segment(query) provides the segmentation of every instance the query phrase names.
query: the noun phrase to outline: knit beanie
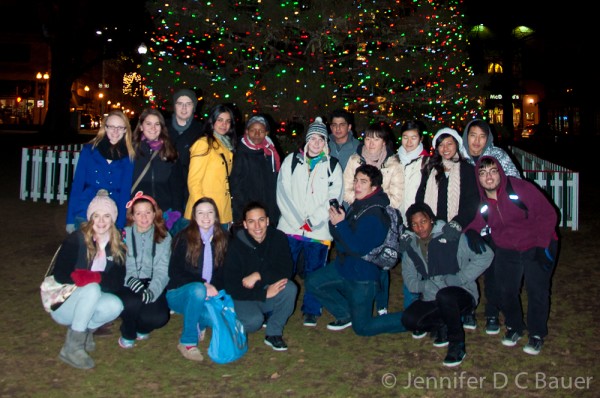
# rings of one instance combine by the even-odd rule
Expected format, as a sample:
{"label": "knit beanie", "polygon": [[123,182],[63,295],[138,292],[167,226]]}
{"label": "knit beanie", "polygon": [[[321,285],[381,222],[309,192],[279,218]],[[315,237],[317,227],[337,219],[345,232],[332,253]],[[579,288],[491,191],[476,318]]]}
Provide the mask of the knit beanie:
{"label": "knit beanie", "polygon": [[462,138],[456,130],[446,127],[441,129],[435,134],[433,138],[432,143],[433,148],[436,148],[437,141],[440,136],[444,134],[450,135],[455,138],[458,143],[457,151],[461,154],[464,159],[469,157],[464,147]]}
{"label": "knit beanie", "polygon": [[117,219],[118,211],[117,207],[115,203],[110,197],[108,191],[104,189],[97,190],[96,196],[92,200],[88,206],[87,211],[87,220],[89,221],[95,212],[102,211],[110,214],[114,223]]}
{"label": "knit beanie", "polygon": [[312,135],[316,134],[321,136],[327,144],[328,137],[328,133],[327,126],[323,122],[321,117],[316,117],[315,121],[309,125],[305,139],[307,143]]}
{"label": "knit beanie", "polygon": [[259,123],[263,125],[267,131],[268,132],[270,128],[268,123],[266,120],[263,116],[260,116],[256,115],[258,116],[253,116],[247,121],[246,125],[246,129],[248,129],[252,124]]}
{"label": "knit beanie", "polygon": [[180,97],[185,96],[189,97],[192,100],[194,109],[196,108],[198,102],[196,93],[194,91],[187,89],[180,89],[174,93],[173,100],[173,104],[175,104]]}

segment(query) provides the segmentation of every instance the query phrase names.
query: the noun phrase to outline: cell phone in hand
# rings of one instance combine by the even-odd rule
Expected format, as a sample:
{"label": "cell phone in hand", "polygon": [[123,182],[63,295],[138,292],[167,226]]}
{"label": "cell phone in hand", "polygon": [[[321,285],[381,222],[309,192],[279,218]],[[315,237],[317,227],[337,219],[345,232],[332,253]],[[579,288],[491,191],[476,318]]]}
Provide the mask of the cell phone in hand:
{"label": "cell phone in hand", "polygon": [[331,199],[329,201],[330,206],[334,207],[338,212],[339,214],[340,212],[340,206],[339,201],[335,198]]}

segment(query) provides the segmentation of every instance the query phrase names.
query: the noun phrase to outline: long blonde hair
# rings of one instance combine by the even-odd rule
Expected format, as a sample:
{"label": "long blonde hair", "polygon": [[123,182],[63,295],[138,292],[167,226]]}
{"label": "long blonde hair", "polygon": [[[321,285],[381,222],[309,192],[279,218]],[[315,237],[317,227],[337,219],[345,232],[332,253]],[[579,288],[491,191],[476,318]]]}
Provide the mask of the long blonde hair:
{"label": "long blonde hair", "polygon": [[[111,254],[114,262],[120,265],[124,265],[127,247],[126,246],[122,239],[122,234],[116,226],[113,219],[113,222],[110,228],[109,245]],[[83,234],[85,244],[87,248],[87,256],[88,264],[91,264],[95,257],[98,251],[97,245],[94,239],[94,233],[93,228],[94,222],[92,218],[90,221],[82,223],[80,227]]]}
{"label": "long blonde hair", "polygon": [[126,129],[125,133],[122,139],[124,139],[126,148],[127,148],[128,156],[131,161],[134,161],[135,157],[135,151],[132,142],[132,132],[130,122],[123,112],[119,110],[113,110],[106,115],[103,120],[97,134],[90,142],[94,148],[99,144],[106,135],[106,123],[109,117],[114,116],[120,117],[125,125]]}

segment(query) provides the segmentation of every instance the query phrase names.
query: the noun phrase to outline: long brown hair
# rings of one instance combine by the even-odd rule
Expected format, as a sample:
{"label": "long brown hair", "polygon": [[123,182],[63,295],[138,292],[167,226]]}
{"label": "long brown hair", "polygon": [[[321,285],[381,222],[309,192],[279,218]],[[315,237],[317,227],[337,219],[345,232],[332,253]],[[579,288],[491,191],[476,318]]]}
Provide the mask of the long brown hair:
{"label": "long brown hair", "polygon": [[[202,197],[195,202],[192,208],[191,219],[189,224],[179,235],[177,240],[185,237],[187,244],[186,261],[194,267],[198,267],[198,259],[204,250],[204,245],[202,241],[198,225],[195,219],[195,213],[197,206],[203,203],[208,203],[212,205],[215,213],[215,222],[213,230],[213,237],[212,241],[213,249],[213,256],[214,258],[213,265],[216,269],[223,264],[228,244],[228,235],[221,226],[220,217],[215,201],[211,198],[207,197]],[[174,246],[178,243],[174,242]]]}
{"label": "long brown hair", "polygon": [[134,208],[137,204],[142,203],[150,203],[155,213],[155,217],[153,222],[154,228],[154,232],[153,241],[156,243],[161,243],[165,238],[168,233],[163,216],[163,212],[162,210],[155,201],[141,197],[132,199],[133,203],[127,210],[126,215],[126,220],[127,226],[132,226],[134,223],[133,214]]}
{"label": "long brown hair", "polygon": [[[125,265],[126,246],[122,239],[122,234],[116,226],[113,219],[113,222],[110,227],[109,245],[110,251],[115,263],[121,265]],[[83,234],[85,244],[87,248],[87,256],[88,264],[91,264],[95,257],[98,251],[97,245],[93,238],[94,234],[93,227],[94,223],[93,218],[86,222],[82,223],[80,228]]]}
{"label": "long brown hair", "polygon": [[147,108],[142,111],[136,127],[133,133],[133,143],[136,154],[136,158],[140,156],[139,149],[143,136],[142,125],[146,118],[151,115],[158,117],[161,128],[158,139],[162,140],[163,144],[159,152],[160,158],[169,162],[175,162],[178,156],[178,154],[172,142],[162,113],[155,109],[151,108]]}

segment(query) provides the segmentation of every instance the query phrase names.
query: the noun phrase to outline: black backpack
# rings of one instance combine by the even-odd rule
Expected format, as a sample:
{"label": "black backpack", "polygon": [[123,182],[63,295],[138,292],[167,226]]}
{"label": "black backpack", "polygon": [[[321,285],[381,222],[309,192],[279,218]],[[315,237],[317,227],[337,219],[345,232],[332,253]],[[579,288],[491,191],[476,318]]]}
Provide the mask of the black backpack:
{"label": "black backpack", "polygon": [[384,206],[376,204],[368,207],[359,212],[355,218],[358,218],[366,211],[374,207],[379,207],[384,209],[390,218],[390,227],[382,244],[372,250],[361,258],[376,265],[383,270],[388,270],[396,266],[400,258],[400,243],[399,238],[403,231],[403,226],[402,217],[398,209],[395,208],[390,205]]}

